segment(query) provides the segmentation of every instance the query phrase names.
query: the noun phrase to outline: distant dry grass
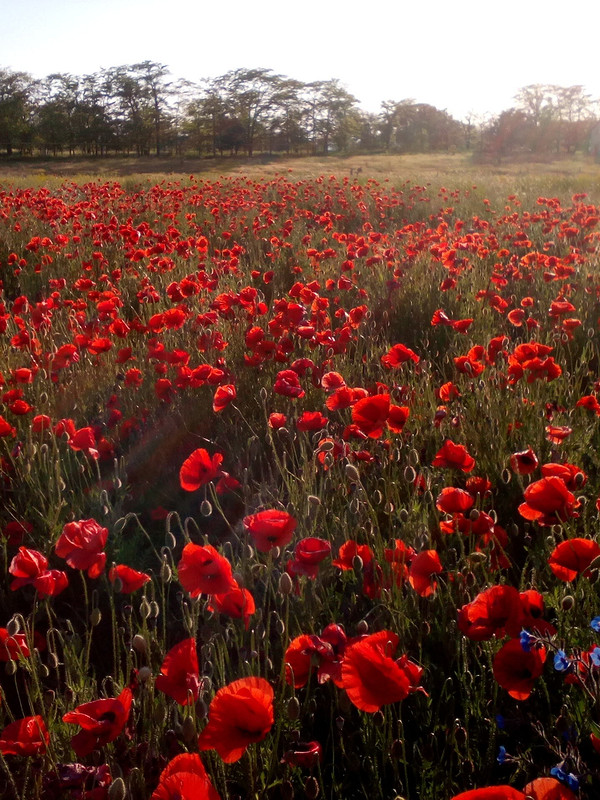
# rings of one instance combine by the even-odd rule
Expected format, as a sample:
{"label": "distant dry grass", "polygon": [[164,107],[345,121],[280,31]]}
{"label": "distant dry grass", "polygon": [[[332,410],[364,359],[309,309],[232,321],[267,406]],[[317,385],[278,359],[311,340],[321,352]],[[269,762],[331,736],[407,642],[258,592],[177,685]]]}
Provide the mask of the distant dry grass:
{"label": "distant dry grass", "polygon": [[480,188],[507,194],[527,190],[548,193],[588,192],[591,199],[600,199],[600,166],[591,157],[579,154],[573,157],[546,161],[504,161],[493,164],[477,163],[469,154],[414,154],[402,155],[370,154],[343,156],[289,158],[269,157],[208,159],[190,158],[157,158],[58,159],[0,162],[0,184],[19,186],[51,186],[66,180],[79,182],[103,180],[134,181],[142,183],[176,180],[192,174],[207,180],[215,180],[225,176],[246,176],[252,179],[270,179],[281,173],[296,179],[308,179],[330,174],[340,177],[353,175],[363,182],[371,178],[381,181],[387,179],[396,186],[403,183],[445,185],[448,190],[461,189],[473,184],[483,184]]}

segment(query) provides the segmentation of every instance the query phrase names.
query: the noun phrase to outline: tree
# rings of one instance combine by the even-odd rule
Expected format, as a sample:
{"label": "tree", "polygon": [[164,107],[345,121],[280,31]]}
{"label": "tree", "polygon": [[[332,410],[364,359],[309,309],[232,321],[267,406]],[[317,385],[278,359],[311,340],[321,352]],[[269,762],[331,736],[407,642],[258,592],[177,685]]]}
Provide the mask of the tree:
{"label": "tree", "polygon": [[0,69],[0,147],[6,150],[8,156],[12,155],[15,147],[19,147],[22,151],[24,145],[30,140],[31,130],[32,95],[35,87],[35,82],[29,74],[24,72],[16,72],[6,69]]}

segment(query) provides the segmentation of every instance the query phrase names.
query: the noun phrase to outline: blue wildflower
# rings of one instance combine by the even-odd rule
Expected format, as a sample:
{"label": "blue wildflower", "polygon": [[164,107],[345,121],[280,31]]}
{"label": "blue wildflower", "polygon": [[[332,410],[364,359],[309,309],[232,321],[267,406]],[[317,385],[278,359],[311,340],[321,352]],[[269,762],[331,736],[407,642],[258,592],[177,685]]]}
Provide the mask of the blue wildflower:
{"label": "blue wildflower", "polygon": [[497,758],[497,762],[501,765],[505,763],[506,757],[506,749],[504,746],[500,746]]}
{"label": "blue wildflower", "polygon": [[520,636],[520,645],[524,652],[529,653],[531,649],[534,639],[526,630],[522,630]]}
{"label": "blue wildflower", "polygon": [[596,632],[600,632],[600,616],[595,616],[590,623],[590,627]]}
{"label": "blue wildflower", "polygon": [[554,657],[554,669],[560,672],[566,672],[570,667],[570,662],[566,654],[563,650],[558,650]]}
{"label": "blue wildflower", "polygon": [[590,654],[590,659],[594,667],[600,667],[600,647],[596,646]]}

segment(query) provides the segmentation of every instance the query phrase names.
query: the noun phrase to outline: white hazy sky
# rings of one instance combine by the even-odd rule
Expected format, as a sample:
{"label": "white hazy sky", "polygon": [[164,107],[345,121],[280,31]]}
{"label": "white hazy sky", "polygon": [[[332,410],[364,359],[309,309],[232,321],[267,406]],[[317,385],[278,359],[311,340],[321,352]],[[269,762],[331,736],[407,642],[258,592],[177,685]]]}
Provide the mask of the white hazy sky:
{"label": "white hazy sky", "polygon": [[37,78],[59,71],[81,76],[104,68],[150,60],[168,65],[173,77],[196,81],[242,67],[263,67],[304,82],[338,77],[365,110],[377,112],[382,101],[410,98],[437,106],[460,119],[468,113],[496,113],[511,106],[518,88],[538,82],[568,86],[581,83],[594,100],[600,96],[600,1],[580,0],[576,3],[541,0],[341,0],[254,0],[28,0],[0,0],[0,67],[28,72]]}

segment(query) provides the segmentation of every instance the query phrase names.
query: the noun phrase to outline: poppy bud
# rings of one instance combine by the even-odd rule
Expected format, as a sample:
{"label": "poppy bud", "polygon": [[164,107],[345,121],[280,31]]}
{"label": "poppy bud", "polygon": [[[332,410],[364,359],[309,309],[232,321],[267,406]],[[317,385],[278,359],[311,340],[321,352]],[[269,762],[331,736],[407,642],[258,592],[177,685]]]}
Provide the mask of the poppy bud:
{"label": "poppy bud", "polygon": [[293,584],[291,576],[286,572],[281,574],[279,581],[279,591],[282,595],[286,596],[292,593],[293,589]]}
{"label": "poppy bud", "polygon": [[281,794],[282,800],[293,800],[294,796],[294,791],[293,786],[291,782],[286,780],[281,785]]}
{"label": "poppy bud", "polygon": [[43,700],[45,708],[49,710],[54,702],[56,696],[54,690],[49,689],[44,692],[43,696]]}
{"label": "poppy bud", "polygon": [[407,522],[409,518],[409,514],[407,510],[408,509],[402,508],[399,512],[399,518],[402,523],[406,523]]}
{"label": "poppy bud", "polygon": [[119,776],[114,779],[108,789],[108,793],[107,794],[108,800],[125,800],[127,794],[127,790],[123,779]]}
{"label": "poppy bud", "polygon": [[575,598],[571,595],[565,595],[561,602],[561,606],[563,610],[567,611],[573,608],[575,604]]}
{"label": "poppy bud", "polygon": [[20,624],[19,619],[14,615],[8,622],[6,627],[7,633],[9,637],[13,637],[20,632]]}
{"label": "poppy bud", "polygon": [[410,465],[404,468],[404,477],[407,482],[413,484],[416,478],[416,470]]}
{"label": "poppy bud", "polygon": [[212,506],[210,502],[205,498],[200,505],[200,512],[203,517],[207,517],[211,516],[212,512]]}
{"label": "poppy bud", "polygon": [[94,608],[90,615],[90,623],[94,628],[101,622],[102,616],[100,609]]}
{"label": "poppy bud", "polygon": [[363,619],[359,621],[356,627],[356,631],[358,636],[367,635],[369,628],[367,621]]}
{"label": "poppy bud", "polygon": [[139,610],[141,615],[144,619],[148,619],[151,614],[151,610],[150,605],[145,597],[144,597],[140,603]]}
{"label": "poppy bud", "polygon": [[309,495],[307,499],[310,506],[318,507],[322,504],[320,498],[314,495]]}
{"label": "poppy bud", "polygon": [[299,716],[300,708],[300,704],[297,697],[293,696],[288,702],[287,707],[287,715],[290,720],[297,720]]}
{"label": "poppy bud", "polygon": [[169,564],[165,561],[163,561],[160,571],[160,579],[165,583],[170,583],[172,576],[172,570]]}
{"label": "poppy bud", "polygon": [[197,733],[194,721],[191,716],[187,716],[184,720],[182,728],[182,736],[184,741],[187,745],[191,745],[196,738],[197,737]]}
{"label": "poppy bud", "polygon": [[10,676],[14,675],[17,669],[17,662],[14,660],[10,660],[5,663],[5,667],[4,667],[6,675]]}
{"label": "poppy bud", "polygon": [[347,463],[345,467],[345,473],[347,478],[353,482],[360,483],[360,474],[357,468],[352,464]]}
{"label": "poppy bud", "polygon": [[133,638],[132,642],[132,646],[135,651],[139,653],[144,653],[147,649],[147,643],[144,637],[140,634],[136,634]]}
{"label": "poppy bud", "polygon": [[152,674],[152,672],[149,667],[143,666],[138,670],[137,677],[140,683],[144,683],[148,681]]}
{"label": "poppy bud", "polygon": [[320,793],[320,789],[318,781],[315,777],[311,776],[306,781],[304,787],[305,797],[309,800],[316,800]]}

